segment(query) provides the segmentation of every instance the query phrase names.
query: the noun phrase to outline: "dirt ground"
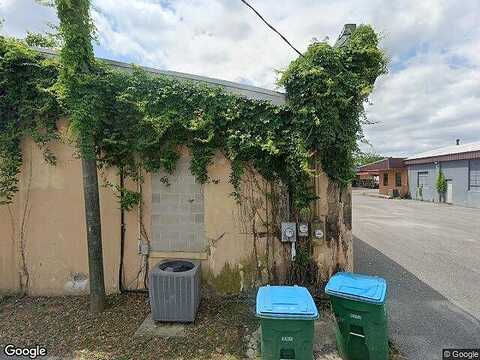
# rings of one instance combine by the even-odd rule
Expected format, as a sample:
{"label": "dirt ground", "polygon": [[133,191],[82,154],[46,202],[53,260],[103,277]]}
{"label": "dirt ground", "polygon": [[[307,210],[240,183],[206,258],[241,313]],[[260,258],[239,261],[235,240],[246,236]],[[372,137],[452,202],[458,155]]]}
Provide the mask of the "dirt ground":
{"label": "dirt ground", "polygon": [[[7,344],[14,344],[18,347],[40,345],[47,349],[48,355],[64,359],[101,360],[108,359],[122,360],[135,359],[180,360],[186,359],[238,360],[247,358],[248,350],[252,348],[252,336],[260,325],[254,315],[254,301],[252,297],[209,298],[202,301],[194,324],[186,324],[186,337],[164,338],[148,336],[134,337],[135,332],[150,312],[147,293],[130,293],[109,296],[107,309],[97,316],[89,312],[88,297],[12,297],[0,298],[0,349]],[[341,359],[334,353],[315,353],[315,360],[336,360]],[[324,315],[331,311],[328,303],[323,301],[316,304]],[[392,351],[390,358],[394,360],[405,359],[396,351]]]}
{"label": "dirt ground", "polygon": [[96,317],[88,311],[88,297],[63,297],[47,298],[43,297],[5,298],[0,302],[0,344],[13,344],[17,346],[38,344],[47,347],[48,355],[79,359],[163,359],[167,360],[194,359],[240,359],[245,357],[246,350],[245,335],[254,331],[258,326],[247,299],[210,299],[202,302],[195,323],[186,326],[187,336],[181,338],[133,337],[134,333],[150,311],[148,301],[148,296],[143,294],[113,295],[108,298],[108,309]]}

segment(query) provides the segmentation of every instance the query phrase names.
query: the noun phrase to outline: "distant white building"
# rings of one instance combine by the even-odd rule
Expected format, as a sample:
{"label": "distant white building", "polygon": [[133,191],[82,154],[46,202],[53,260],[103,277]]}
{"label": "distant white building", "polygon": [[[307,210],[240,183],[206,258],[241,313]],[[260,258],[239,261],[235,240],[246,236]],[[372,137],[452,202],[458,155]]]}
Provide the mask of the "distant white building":
{"label": "distant white building", "polygon": [[447,181],[447,192],[445,196],[446,202],[453,204],[470,207],[476,207],[480,208],[480,142],[476,142],[462,145],[454,145],[418,154],[407,158],[404,162],[408,168],[408,174],[409,190],[413,199],[440,202],[440,196],[436,187],[436,183],[438,175],[441,169],[445,176]]}

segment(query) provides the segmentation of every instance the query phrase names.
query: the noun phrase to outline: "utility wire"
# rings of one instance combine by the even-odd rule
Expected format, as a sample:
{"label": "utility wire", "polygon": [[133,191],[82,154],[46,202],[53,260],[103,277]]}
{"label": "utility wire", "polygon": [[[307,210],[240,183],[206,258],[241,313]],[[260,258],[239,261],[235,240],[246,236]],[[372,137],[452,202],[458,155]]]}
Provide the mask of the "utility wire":
{"label": "utility wire", "polygon": [[277,30],[263,18],[261,14],[252,6],[246,1],[244,0],[239,0],[243,3],[253,11],[265,24],[282,38],[290,47],[302,57],[304,57],[304,55],[298,50]]}

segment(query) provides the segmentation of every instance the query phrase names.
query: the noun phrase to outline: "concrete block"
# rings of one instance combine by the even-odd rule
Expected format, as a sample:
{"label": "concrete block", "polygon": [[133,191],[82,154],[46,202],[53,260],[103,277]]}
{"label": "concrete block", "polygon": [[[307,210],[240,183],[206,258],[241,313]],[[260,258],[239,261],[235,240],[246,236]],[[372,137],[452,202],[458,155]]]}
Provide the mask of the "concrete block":
{"label": "concrete block", "polygon": [[198,213],[200,214],[195,214],[195,224],[203,224],[204,222],[204,214],[202,213]]}
{"label": "concrete block", "polygon": [[184,243],[187,248],[189,244],[194,243],[195,239],[195,233],[193,232],[183,232],[181,235],[182,242]]}
{"label": "concrete block", "polygon": [[136,331],[134,337],[146,336],[153,337],[171,338],[180,337],[185,337],[186,335],[185,325],[181,324],[163,323],[154,322],[152,318],[151,314],[148,314],[144,321]]}

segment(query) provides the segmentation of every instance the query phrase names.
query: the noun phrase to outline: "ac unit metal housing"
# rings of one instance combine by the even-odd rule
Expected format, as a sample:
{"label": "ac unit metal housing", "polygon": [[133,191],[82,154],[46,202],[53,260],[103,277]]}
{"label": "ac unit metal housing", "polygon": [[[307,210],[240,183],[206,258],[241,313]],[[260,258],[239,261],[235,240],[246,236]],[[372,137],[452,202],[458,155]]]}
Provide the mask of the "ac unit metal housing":
{"label": "ac unit metal housing", "polygon": [[149,273],[149,294],[153,320],[164,322],[194,322],[200,301],[201,293],[201,265],[199,261],[181,260],[166,260],[158,263]]}

